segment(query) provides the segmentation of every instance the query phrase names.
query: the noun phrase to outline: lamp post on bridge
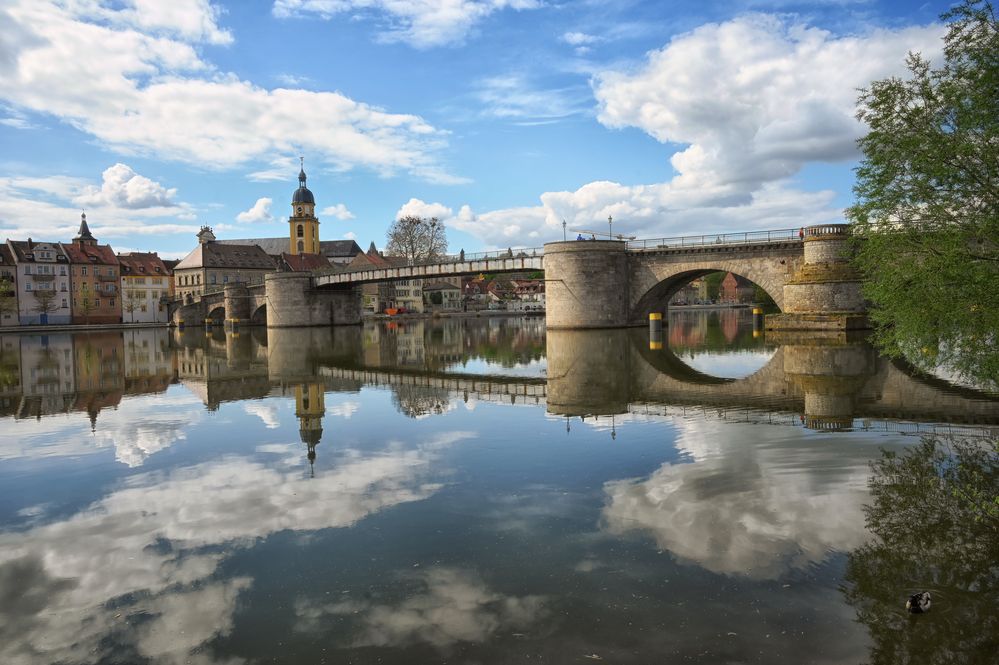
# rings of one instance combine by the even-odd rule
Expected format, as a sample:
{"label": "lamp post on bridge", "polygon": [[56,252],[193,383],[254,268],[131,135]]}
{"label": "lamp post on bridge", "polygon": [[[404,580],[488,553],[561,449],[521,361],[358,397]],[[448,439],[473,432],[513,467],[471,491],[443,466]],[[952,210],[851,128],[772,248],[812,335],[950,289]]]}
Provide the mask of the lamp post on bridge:
{"label": "lamp post on bridge", "polygon": [[613,240],[612,227],[612,216],[608,215],[609,240]]}

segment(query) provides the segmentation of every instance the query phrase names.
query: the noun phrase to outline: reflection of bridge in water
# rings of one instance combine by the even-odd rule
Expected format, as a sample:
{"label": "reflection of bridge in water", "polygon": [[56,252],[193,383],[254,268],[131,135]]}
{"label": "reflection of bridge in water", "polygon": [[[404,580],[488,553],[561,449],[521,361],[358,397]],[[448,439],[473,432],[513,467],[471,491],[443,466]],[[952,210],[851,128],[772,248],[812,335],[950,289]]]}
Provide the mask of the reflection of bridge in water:
{"label": "reflection of bridge in water", "polygon": [[[203,350],[204,361],[212,369],[200,379],[206,403],[265,396],[278,387],[319,381],[331,391],[357,391],[369,385],[499,403],[545,406],[550,414],[564,416],[600,416],[629,413],[675,415],[699,409],[734,415],[738,412],[793,414],[813,429],[837,429],[853,427],[857,418],[862,426],[896,429],[890,422],[945,423],[967,426],[999,426],[999,397],[949,384],[880,357],[865,342],[829,343],[813,340],[781,344],[762,367],[742,379],[719,378],[697,371],[667,349],[652,351],[640,330],[547,331],[547,377],[530,377],[472,374],[443,367],[430,370],[400,363],[393,351],[374,353],[361,328],[311,329],[280,329],[240,336],[224,335],[206,338],[198,332],[179,336],[180,347],[192,344]],[[756,421],[787,423],[793,419],[766,417]],[[179,360],[180,374],[184,380],[184,359]]]}

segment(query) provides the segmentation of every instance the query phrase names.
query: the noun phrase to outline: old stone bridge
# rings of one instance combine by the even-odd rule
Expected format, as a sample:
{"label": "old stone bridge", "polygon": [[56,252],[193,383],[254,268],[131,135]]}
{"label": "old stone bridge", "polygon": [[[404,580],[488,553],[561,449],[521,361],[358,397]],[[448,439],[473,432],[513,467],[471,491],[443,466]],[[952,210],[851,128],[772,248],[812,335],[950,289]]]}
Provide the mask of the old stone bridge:
{"label": "old stone bridge", "polygon": [[405,279],[517,272],[544,271],[546,284],[546,323],[549,328],[611,328],[643,324],[651,312],[664,311],[671,296],[693,279],[715,271],[733,272],[761,286],[773,299],[782,312],[768,319],[768,328],[804,330],[844,330],[867,327],[859,276],[849,267],[848,225],[825,225],[787,230],[635,241],[595,240],[547,243],[543,250],[509,250],[503,253],[449,257],[436,263],[316,275],[297,273],[269,273],[261,286],[232,284],[193,303],[174,306],[173,321],[188,323],[266,324],[270,328],[356,324],[361,321],[360,284]]}

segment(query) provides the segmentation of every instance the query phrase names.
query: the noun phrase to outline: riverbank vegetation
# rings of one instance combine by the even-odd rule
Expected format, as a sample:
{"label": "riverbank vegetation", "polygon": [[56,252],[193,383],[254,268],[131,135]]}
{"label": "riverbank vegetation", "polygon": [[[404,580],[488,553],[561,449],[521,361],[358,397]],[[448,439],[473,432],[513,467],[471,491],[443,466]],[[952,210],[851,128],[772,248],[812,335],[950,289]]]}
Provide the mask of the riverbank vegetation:
{"label": "riverbank vegetation", "polygon": [[872,302],[871,317],[877,328],[876,341],[886,354],[905,357],[924,369],[943,365],[978,383],[999,387],[999,174],[999,26],[991,3],[968,0],[941,17],[948,22],[941,66],[937,67],[917,53],[909,54],[907,79],[894,77],[874,82],[860,93],[858,117],[871,128],[859,144],[865,157],[857,170],[856,203],[846,211],[856,238],[856,264],[865,276],[865,296]]}

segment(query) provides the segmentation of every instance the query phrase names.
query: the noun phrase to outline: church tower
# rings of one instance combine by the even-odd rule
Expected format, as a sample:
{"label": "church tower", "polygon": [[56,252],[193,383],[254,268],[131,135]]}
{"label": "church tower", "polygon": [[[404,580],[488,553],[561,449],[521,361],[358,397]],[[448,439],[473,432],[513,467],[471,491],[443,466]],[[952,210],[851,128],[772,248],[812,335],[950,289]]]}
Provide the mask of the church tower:
{"label": "church tower", "polygon": [[315,214],[315,202],[313,194],[306,186],[306,175],[304,171],[304,158],[302,158],[302,167],[299,174],[299,188],[295,191],[292,201],[292,214],[289,219],[290,233],[290,254],[320,254],[320,244],[318,232],[319,221]]}

